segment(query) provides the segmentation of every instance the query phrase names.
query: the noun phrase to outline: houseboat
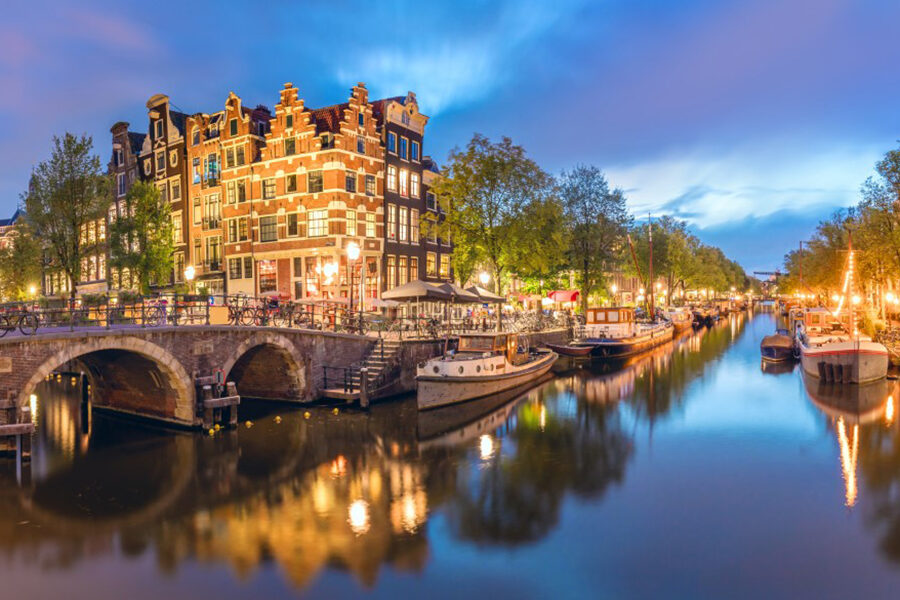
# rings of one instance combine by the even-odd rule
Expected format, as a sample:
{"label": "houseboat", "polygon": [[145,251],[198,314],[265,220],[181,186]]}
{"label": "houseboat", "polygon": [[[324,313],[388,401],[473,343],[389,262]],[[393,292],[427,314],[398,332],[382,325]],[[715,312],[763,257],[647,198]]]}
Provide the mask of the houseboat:
{"label": "houseboat", "polygon": [[809,308],[791,313],[795,334],[795,338],[804,372],[827,382],[861,384],[886,378],[888,366],[888,352],[885,346],[860,333],[852,313],[836,314],[826,308]]}
{"label": "houseboat", "polygon": [[536,380],[548,372],[559,355],[549,350],[530,350],[515,333],[461,334],[457,350],[419,364],[417,370],[417,402],[419,410],[426,410],[496,394]]}
{"label": "houseboat", "polygon": [[633,355],[650,349],[673,339],[674,327],[671,321],[649,322],[638,322],[635,318],[635,309],[630,307],[604,307],[587,309],[584,342],[593,346],[592,355],[607,358],[618,358]]}

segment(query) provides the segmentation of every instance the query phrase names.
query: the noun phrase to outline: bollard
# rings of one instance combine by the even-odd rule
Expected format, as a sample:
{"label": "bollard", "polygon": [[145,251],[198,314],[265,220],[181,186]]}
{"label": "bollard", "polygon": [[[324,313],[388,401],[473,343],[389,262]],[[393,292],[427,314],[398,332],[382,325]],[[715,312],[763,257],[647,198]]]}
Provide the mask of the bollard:
{"label": "bollard", "polygon": [[207,406],[206,401],[212,399],[212,387],[209,385],[203,385],[201,393],[201,402],[203,402],[203,425],[204,429],[210,429],[214,424],[214,420],[213,409]]}
{"label": "bollard", "polygon": [[366,409],[369,407],[368,372],[368,367],[362,367],[359,372],[360,376],[360,407]]}
{"label": "bollard", "polygon": [[[228,409],[228,423],[229,427],[236,427],[238,423],[238,409],[237,405],[231,405]],[[227,395],[231,397],[238,395],[235,382],[227,382],[226,385]]]}

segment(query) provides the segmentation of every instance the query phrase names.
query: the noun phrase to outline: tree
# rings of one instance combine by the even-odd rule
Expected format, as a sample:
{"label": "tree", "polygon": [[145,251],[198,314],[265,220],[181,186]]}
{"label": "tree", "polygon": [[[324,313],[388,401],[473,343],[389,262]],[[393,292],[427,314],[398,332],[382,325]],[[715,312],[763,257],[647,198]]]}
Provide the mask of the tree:
{"label": "tree", "polygon": [[112,221],[109,228],[110,265],[120,270],[128,269],[143,294],[148,292],[152,281],[160,281],[168,278],[173,266],[173,227],[169,203],[161,197],[159,190],[151,183],[139,181],[134,184],[125,197],[123,213]]}
{"label": "tree", "polygon": [[7,247],[0,249],[0,298],[18,300],[23,300],[33,296],[31,289],[39,289],[42,276],[42,248],[31,232],[27,222],[18,222],[11,236],[11,242]]}
{"label": "tree", "polygon": [[67,132],[62,138],[54,137],[50,159],[39,164],[32,171],[28,190],[23,196],[28,222],[37,238],[44,244],[55,267],[61,269],[72,283],[71,294],[74,299],[76,284],[80,279],[82,251],[80,232],[87,223],[103,216],[108,204],[110,185],[110,178],[102,173],[99,157],[92,154],[92,139],[88,136],[78,137]]}
{"label": "tree", "polygon": [[631,220],[627,210],[624,194],[620,189],[611,190],[601,170],[594,166],[580,165],[570,171],[562,173],[558,186],[568,240],[566,251],[567,265],[578,274],[583,314],[586,314],[590,294],[602,283],[604,274],[620,258],[626,232]]}
{"label": "tree", "polygon": [[446,217],[442,222],[428,221],[423,226],[454,242],[454,263],[459,267],[462,263],[470,274],[475,264],[482,264],[491,271],[495,292],[500,293],[500,279],[510,271],[540,272],[559,262],[561,247],[561,232],[554,230],[559,212],[558,202],[552,193],[553,179],[527,156],[523,148],[514,144],[508,137],[495,144],[481,134],[475,134],[464,151],[452,150],[442,178],[438,179],[432,189]]}

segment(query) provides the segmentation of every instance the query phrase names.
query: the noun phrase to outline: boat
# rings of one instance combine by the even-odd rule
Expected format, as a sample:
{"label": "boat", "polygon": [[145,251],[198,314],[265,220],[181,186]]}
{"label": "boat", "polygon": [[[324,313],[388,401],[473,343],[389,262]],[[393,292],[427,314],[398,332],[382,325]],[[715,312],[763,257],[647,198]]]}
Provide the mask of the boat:
{"label": "boat", "polygon": [[835,315],[826,308],[808,308],[802,311],[803,320],[797,323],[796,339],[804,372],[828,382],[847,383],[857,384],[880,380],[886,377],[889,361],[887,347],[858,332],[854,319],[848,319],[849,314]]}
{"label": "boat", "polygon": [[577,343],[573,343],[568,345],[562,345],[547,343],[545,345],[551,350],[562,356],[579,357],[589,356],[593,349],[593,345]]}
{"label": "boat", "polygon": [[516,333],[481,333],[460,335],[457,350],[420,363],[417,368],[417,403],[419,410],[426,410],[496,394],[522,385],[539,378],[548,372],[559,355],[551,350],[530,350],[520,344]]}
{"label": "boat", "polygon": [[664,311],[664,317],[672,323],[676,331],[680,331],[691,326],[694,318],[693,314],[690,309],[670,307]]}
{"label": "boat", "polygon": [[693,323],[695,327],[710,326],[714,324],[719,318],[718,310],[713,307],[708,306],[704,307],[695,307],[693,310]]}
{"label": "boat", "polygon": [[605,307],[587,309],[584,344],[590,344],[593,348],[592,355],[607,358],[620,358],[643,352],[673,339],[674,327],[671,321],[649,322],[638,322],[635,318],[635,309],[631,307]]}
{"label": "boat", "polygon": [[793,357],[794,345],[793,339],[790,333],[787,329],[777,329],[775,334],[765,336],[761,342],[760,347],[763,360],[770,362],[780,362],[788,360]]}

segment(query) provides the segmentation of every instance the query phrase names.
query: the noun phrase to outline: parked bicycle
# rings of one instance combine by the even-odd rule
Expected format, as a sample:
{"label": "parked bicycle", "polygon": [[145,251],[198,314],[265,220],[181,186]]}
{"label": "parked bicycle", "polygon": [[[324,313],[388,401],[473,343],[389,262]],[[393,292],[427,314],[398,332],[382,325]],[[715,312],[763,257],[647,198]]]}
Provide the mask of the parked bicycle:
{"label": "parked bicycle", "polygon": [[0,337],[4,337],[8,333],[17,329],[24,335],[35,335],[39,326],[39,320],[37,315],[32,312],[24,311],[19,313],[5,314],[0,315]]}

